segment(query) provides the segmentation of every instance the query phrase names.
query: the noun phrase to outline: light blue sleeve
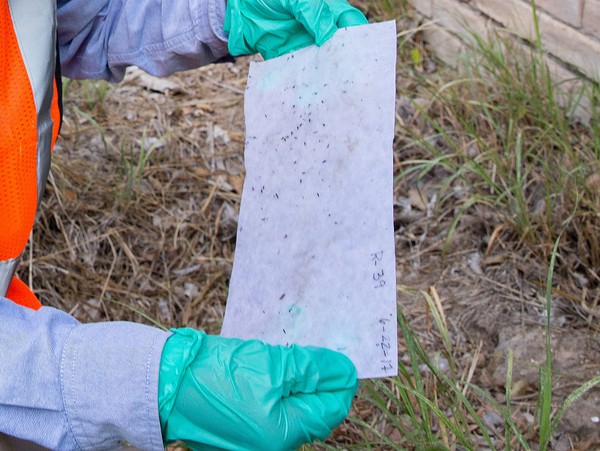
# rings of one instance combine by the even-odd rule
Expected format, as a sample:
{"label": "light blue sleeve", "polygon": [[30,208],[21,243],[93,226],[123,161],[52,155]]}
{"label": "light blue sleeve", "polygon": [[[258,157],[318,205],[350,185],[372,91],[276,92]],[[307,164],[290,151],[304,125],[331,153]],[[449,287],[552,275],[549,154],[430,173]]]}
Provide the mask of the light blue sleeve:
{"label": "light blue sleeve", "polygon": [[159,419],[157,394],[160,360],[164,343],[170,334],[159,329],[135,323],[117,322],[82,324],[67,314],[46,306],[35,312],[0,297],[0,431],[8,435],[37,443],[53,450],[120,449],[125,442],[143,450],[162,450],[163,446]]}
{"label": "light blue sleeve", "polygon": [[57,20],[59,46],[63,76],[79,79],[88,78],[120,81],[123,77],[127,66],[135,65],[156,76],[166,76],[176,71],[190,69],[214,62],[228,55],[227,37],[223,30],[226,0],[58,0]]}

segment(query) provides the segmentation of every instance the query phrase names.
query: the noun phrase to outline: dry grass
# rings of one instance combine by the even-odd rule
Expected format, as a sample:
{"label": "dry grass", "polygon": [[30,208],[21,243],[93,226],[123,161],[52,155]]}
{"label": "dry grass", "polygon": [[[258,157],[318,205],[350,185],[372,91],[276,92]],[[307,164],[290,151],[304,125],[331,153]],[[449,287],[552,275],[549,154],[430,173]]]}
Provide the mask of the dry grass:
{"label": "dry grass", "polygon": [[44,302],[70,312],[83,321],[126,319],[145,321],[135,310],[169,327],[187,325],[218,334],[232,261],[243,172],[242,152],[243,140],[242,95],[245,65],[203,69],[176,77],[181,92],[156,93],[127,82],[98,95],[98,84],[91,82],[68,82],[66,88],[65,117],[60,141],[54,155],[52,174],[33,239],[29,257],[24,263],[31,275],[34,288]]}

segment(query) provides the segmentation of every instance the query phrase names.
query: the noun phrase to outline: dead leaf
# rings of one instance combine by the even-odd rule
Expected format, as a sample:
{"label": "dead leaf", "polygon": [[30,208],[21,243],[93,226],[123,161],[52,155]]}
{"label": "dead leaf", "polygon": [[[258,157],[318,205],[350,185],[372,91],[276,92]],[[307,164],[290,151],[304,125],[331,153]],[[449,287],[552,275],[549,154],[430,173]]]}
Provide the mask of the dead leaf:
{"label": "dead leaf", "polygon": [[588,177],[585,183],[586,187],[596,195],[600,195],[600,173],[594,173]]}
{"label": "dead leaf", "polygon": [[411,206],[418,209],[422,211],[426,211],[427,209],[428,199],[420,190],[416,189],[411,189],[408,194],[409,199]]}
{"label": "dead leaf", "polygon": [[483,260],[483,266],[496,266],[501,264],[510,259],[510,255],[506,254],[501,254],[497,255],[494,255],[486,257]]}
{"label": "dead leaf", "polygon": [[244,133],[232,131],[230,131],[229,134],[230,139],[235,142],[241,143],[244,142],[244,137],[245,139]]}
{"label": "dead leaf", "polygon": [[238,194],[241,194],[242,192],[244,182],[244,178],[242,176],[229,174],[227,180],[228,182]]}
{"label": "dead leaf", "polygon": [[523,395],[528,391],[529,387],[529,385],[527,381],[522,379],[519,379],[513,383],[511,390],[511,397],[518,397]]}
{"label": "dead leaf", "polygon": [[214,125],[213,130],[213,135],[215,139],[219,139],[223,141],[222,142],[226,144],[230,142],[230,137],[229,132],[218,125]]}
{"label": "dead leaf", "polygon": [[147,73],[136,67],[128,69],[125,77],[124,82],[141,86],[148,90],[165,94],[166,93],[183,93],[184,91],[182,87],[177,83],[169,79],[155,77]]}

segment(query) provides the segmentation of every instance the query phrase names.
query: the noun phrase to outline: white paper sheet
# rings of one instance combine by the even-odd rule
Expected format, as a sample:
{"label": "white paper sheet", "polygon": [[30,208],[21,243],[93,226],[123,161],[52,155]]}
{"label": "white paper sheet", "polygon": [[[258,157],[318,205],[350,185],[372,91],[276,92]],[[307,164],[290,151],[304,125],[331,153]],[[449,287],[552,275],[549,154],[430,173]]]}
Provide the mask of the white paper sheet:
{"label": "white paper sheet", "polygon": [[392,144],[394,132],[396,30],[394,21],[339,30],[322,48],[311,47],[271,60],[251,65],[245,97],[246,135],[245,161],[247,173],[243,191],[233,270],[222,335],[246,339],[257,338],[272,344],[293,344],[324,346],[346,354],[356,364],[360,378],[397,375],[396,287],[393,220],[393,165]]}

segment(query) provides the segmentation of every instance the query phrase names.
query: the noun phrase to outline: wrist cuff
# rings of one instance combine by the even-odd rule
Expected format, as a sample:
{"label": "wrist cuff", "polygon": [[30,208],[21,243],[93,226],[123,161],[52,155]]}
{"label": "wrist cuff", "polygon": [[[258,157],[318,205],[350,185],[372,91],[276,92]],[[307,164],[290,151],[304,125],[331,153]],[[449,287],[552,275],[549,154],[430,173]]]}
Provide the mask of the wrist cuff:
{"label": "wrist cuff", "polygon": [[77,442],[82,449],[118,449],[128,443],[141,449],[163,449],[158,410],[158,376],[161,352],[169,333],[144,325],[126,322],[108,322],[82,325],[73,329],[64,346],[61,361],[61,382],[64,404],[68,423]]}

